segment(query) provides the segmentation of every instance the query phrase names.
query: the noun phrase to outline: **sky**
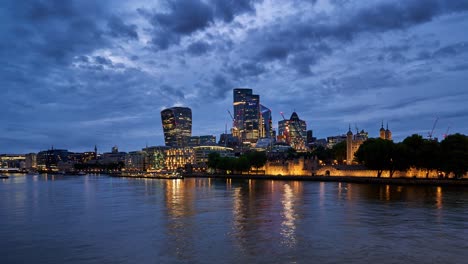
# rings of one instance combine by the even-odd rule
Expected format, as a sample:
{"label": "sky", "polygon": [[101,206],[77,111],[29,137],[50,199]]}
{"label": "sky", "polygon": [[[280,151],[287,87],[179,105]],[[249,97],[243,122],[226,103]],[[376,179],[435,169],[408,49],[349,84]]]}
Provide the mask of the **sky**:
{"label": "sky", "polygon": [[75,1],[51,0],[3,0],[0,6],[0,106],[0,153],[28,153],[47,149],[52,146],[73,151],[90,151],[97,145],[100,152],[107,152],[116,144],[122,151],[138,150],[148,145],[164,145],[160,114],[161,109],[173,106],[191,107],[193,117],[193,135],[218,135],[233,125],[227,110],[232,112],[233,88],[252,88],[255,94],[259,94],[261,103],[272,110],[274,127],[281,118],[280,111],[289,117],[294,110],[318,139],[346,133],[349,127],[367,130],[370,136],[377,136],[382,122],[387,123],[397,142],[414,133],[427,136],[438,117],[433,136],[441,138],[444,133],[468,133],[468,0],[377,0],[373,1],[329,0],[169,0],[159,1],[79,0]]}

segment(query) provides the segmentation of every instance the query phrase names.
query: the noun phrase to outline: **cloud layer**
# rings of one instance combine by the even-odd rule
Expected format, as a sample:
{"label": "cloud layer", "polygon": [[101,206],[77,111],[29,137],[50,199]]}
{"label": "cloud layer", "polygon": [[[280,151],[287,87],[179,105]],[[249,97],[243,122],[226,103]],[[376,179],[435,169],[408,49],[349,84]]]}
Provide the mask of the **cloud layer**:
{"label": "cloud layer", "polygon": [[440,118],[435,133],[440,136],[450,127],[450,132],[468,133],[467,87],[468,77],[468,0],[408,0],[350,1],[343,0],[283,1],[166,0],[149,4],[145,1],[75,1],[43,0],[19,1],[7,0],[0,8],[0,63],[0,78],[3,112],[0,118],[0,153],[38,151],[53,146],[79,151],[92,149],[96,143],[104,152],[115,144],[128,151],[151,145],[164,144],[159,111],[168,106],[181,105],[192,107],[194,134],[220,134],[231,121],[226,109],[232,109],[232,88],[249,87],[261,96],[262,103],[272,109],[275,124],[280,118],[279,112],[291,113],[295,110],[317,137],[323,137],[345,133],[349,123],[376,136],[381,120],[388,121],[397,141],[413,133],[426,135],[436,117]]}

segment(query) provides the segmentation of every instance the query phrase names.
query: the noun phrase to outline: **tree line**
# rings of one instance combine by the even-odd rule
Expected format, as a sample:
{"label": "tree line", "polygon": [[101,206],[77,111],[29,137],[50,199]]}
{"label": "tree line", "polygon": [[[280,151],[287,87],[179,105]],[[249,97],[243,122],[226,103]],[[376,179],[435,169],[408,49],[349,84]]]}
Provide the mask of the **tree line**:
{"label": "tree line", "polygon": [[244,172],[249,172],[252,167],[256,168],[257,172],[260,167],[264,166],[267,160],[267,156],[265,152],[252,151],[244,154],[238,157],[221,157],[219,153],[213,152],[208,155],[208,167],[217,171],[221,173],[227,173],[228,171],[241,174]]}
{"label": "tree line", "polygon": [[363,143],[355,154],[356,160],[370,169],[377,171],[379,178],[383,171],[388,171],[391,178],[395,171],[406,171],[412,167],[426,171],[426,178],[431,171],[437,171],[445,175],[453,174],[455,178],[461,178],[468,170],[468,136],[460,134],[456,134],[450,135],[440,142],[430,139],[425,139],[421,136],[415,134],[406,138],[401,143],[395,143],[392,141],[380,139],[369,139]]}

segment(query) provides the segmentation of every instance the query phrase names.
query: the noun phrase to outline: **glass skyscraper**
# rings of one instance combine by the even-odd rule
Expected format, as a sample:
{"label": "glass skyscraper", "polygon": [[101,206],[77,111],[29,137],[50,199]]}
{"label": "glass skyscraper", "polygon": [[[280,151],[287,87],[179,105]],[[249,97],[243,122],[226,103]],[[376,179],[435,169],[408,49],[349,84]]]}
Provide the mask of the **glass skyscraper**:
{"label": "glass skyscraper", "polygon": [[262,121],[261,119],[262,126],[261,135],[262,138],[274,138],[274,133],[272,125],[272,114],[270,109],[261,104],[260,105]]}
{"label": "glass skyscraper", "polygon": [[261,135],[261,124],[260,103],[260,99],[259,95],[253,94],[252,89],[237,88],[233,90],[234,121],[233,136],[238,137],[242,142],[246,142],[255,143]]}
{"label": "glass skyscraper", "polygon": [[187,146],[192,133],[192,113],[190,108],[184,107],[173,107],[161,111],[161,117],[164,135],[165,143],[166,146],[175,147],[183,147]]}
{"label": "glass skyscraper", "polygon": [[290,144],[293,148],[299,151],[306,150],[305,146],[306,146],[307,135],[307,131],[306,122],[302,120],[300,120],[296,112],[294,111],[289,120],[282,120],[278,122],[278,134],[282,136],[282,137],[286,139],[286,143]]}

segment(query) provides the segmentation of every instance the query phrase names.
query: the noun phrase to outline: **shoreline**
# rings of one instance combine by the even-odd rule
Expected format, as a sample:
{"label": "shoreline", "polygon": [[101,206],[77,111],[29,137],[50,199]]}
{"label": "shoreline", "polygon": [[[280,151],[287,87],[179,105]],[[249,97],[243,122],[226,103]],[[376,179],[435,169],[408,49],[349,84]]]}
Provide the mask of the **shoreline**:
{"label": "shoreline", "polygon": [[[455,186],[468,187],[468,179],[442,179],[428,178],[430,179],[422,178],[392,178],[384,177],[386,178],[368,177],[346,176],[297,176],[291,175],[287,176],[285,175],[279,176],[275,175],[237,174],[184,174],[182,178],[167,178],[155,176],[134,176],[106,173],[99,173],[98,175],[113,177],[131,178],[140,179],[163,179],[170,180],[188,178],[200,178],[221,179],[262,180],[291,181],[304,181],[327,182],[340,182],[365,184],[386,185],[396,185],[429,186]],[[84,176],[86,175],[70,174],[50,174],[52,175],[75,176]]]}
{"label": "shoreline", "polygon": [[243,179],[247,180],[252,179],[258,180],[299,181],[337,182],[358,183],[364,184],[393,185],[413,185],[428,186],[426,185],[435,186],[459,186],[468,187],[468,179],[436,179],[414,178],[388,178],[366,177],[344,176],[286,176],[264,175],[226,175],[214,174],[212,175],[184,175],[185,178],[200,178],[223,179]]}

